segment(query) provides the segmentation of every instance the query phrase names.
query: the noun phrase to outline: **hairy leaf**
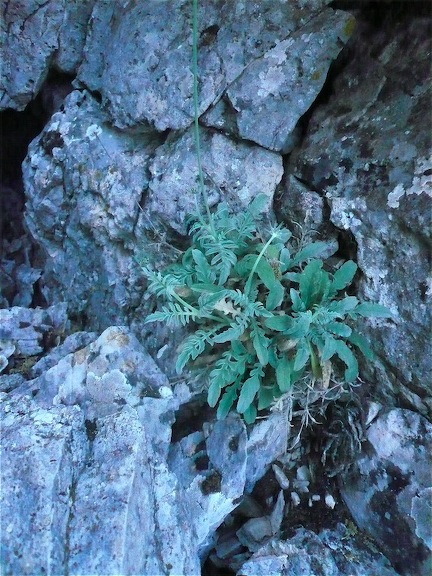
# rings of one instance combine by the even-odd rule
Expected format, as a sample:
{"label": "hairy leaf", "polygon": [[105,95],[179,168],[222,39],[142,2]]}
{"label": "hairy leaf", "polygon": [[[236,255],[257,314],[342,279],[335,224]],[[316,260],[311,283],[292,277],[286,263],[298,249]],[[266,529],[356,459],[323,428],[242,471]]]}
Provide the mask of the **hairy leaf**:
{"label": "hairy leaf", "polygon": [[350,260],[344,263],[335,273],[333,277],[332,285],[332,289],[334,289],[334,293],[343,289],[349,285],[352,281],[356,273],[357,269],[357,264]]}
{"label": "hairy leaf", "polygon": [[357,347],[368,360],[373,361],[377,358],[375,354],[369,345],[366,339],[361,335],[353,331],[348,338],[349,341]]}
{"label": "hairy leaf", "polygon": [[260,387],[261,383],[260,378],[258,374],[254,374],[243,383],[237,405],[237,411],[240,413],[244,413],[254,400],[257,393]]}
{"label": "hairy leaf", "polygon": [[251,333],[253,345],[257,355],[259,361],[262,366],[267,366],[269,357],[268,354],[268,348],[272,340],[266,337],[265,332],[257,323],[253,320]]}
{"label": "hairy leaf", "polygon": [[336,352],[340,359],[345,363],[346,367],[344,378],[346,382],[350,382],[355,380],[358,376],[358,363],[354,355],[348,346],[341,340],[336,340]]}
{"label": "hairy leaf", "polygon": [[352,331],[350,327],[343,323],[335,321],[331,322],[328,322],[325,327],[328,331],[332,333],[342,337],[349,337]]}
{"label": "hairy leaf", "polygon": [[272,330],[279,331],[284,331],[288,330],[293,327],[293,319],[286,315],[276,315],[265,319],[264,325]]}
{"label": "hairy leaf", "polygon": [[356,307],[354,311],[355,313],[365,317],[372,317],[391,318],[392,314],[388,308],[382,305],[375,303],[364,302],[360,304]]}

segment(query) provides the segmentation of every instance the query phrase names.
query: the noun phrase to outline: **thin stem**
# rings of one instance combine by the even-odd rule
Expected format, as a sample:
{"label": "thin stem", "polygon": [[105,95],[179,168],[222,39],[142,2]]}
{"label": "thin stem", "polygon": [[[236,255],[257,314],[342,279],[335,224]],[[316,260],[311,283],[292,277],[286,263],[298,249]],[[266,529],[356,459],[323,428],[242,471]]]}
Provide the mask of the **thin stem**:
{"label": "thin stem", "polygon": [[199,110],[198,79],[198,0],[193,0],[193,56],[192,60],[193,76],[193,93],[194,115],[194,130],[196,153],[198,167],[199,187],[204,202],[209,224],[213,233],[214,233],[214,228],[209,207],[208,196],[205,188],[201,156],[199,124]]}
{"label": "thin stem", "polygon": [[253,276],[256,271],[259,262],[265,253],[267,249],[272,242],[278,235],[279,230],[281,226],[280,224],[272,234],[260,252],[248,277],[245,287],[245,294],[248,295],[250,290]]}

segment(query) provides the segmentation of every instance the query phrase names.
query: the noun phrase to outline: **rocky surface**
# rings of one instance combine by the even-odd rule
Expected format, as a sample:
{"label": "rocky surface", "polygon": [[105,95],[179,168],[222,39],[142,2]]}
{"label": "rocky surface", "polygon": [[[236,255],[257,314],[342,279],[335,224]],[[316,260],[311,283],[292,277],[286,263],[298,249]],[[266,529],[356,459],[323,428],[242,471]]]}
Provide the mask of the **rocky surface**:
{"label": "rocky surface", "polygon": [[395,567],[403,574],[428,576],[432,569],[432,485],[431,476],[432,426],[425,418],[411,411],[400,409],[394,409],[378,417],[370,426],[367,433],[367,444],[363,453],[349,473],[343,477],[341,493],[358,526],[378,542]]}
{"label": "rocky surface", "polygon": [[[141,3],[110,0],[63,1],[9,0],[2,9],[0,40],[4,60],[0,83],[0,106],[12,143],[2,147],[0,309],[0,391],[2,403],[2,511],[8,520],[1,526],[2,562],[7,574],[196,574],[228,569],[239,574],[374,574],[415,576],[428,573],[431,551],[430,422],[432,408],[428,346],[430,282],[427,277],[431,184],[429,105],[430,7],[427,2],[364,2],[353,0],[264,0],[260,3],[199,0],[199,74],[202,162],[211,208],[224,199],[235,210],[243,210],[259,192],[267,196],[266,221],[284,220],[297,236],[339,241],[339,258],[357,260],[361,271],[352,290],[392,308],[393,320],[364,323],[362,330],[380,354],[380,368],[362,367],[364,385],[353,393],[352,402],[329,410],[300,444],[292,447],[300,424],[289,430],[285,413],[276,411],[248,429],[237,416],[218,423],[205,402],[205,381],[178,378],[173,369],[176,349],[186,332],[161,326],[143,326],[143,318],[156,303],[146,295],[138,260],[161,266],[177,257],[188,243],[186,216],[196,208],[197,161],[192,133],[191,2],[182,0]],[[28,148],[21,178],[20,166],[28,141],[39,133]],[[25,193],[25,225],[20,219]]]}
{"label": "rocky surface", "polygon": [[[427,264],[430,248],[432,177],[430,123],[424,118],[431,98],[430,75],[430,18],[418,10],[409,17],[383,13],[382,31],[371,37],[371,24],[361,20],[352,48],[358,55],[345,66],[335,81],[333,88],[334,95],[312,115],[304,141],[290,158],[282,210],[288,215],[292,209],[302,219],[303,213],[318,214],[317,226],[323,223],[322,206],[337,229],[351,236],[351,250],[355,252],[363,275],[359,283],[360,293],[387,306],[395,313],[396,323],[371,324],[364,331],[384,353],[382,357],[385,366],[379,376],[369,371],[365,373],[382,381],[381,394],[398,394],[418,410],[426,414],[431,410],[430,374],[432,369],[431,356],[421,343],[427,342],[431,323],[429,268]],[[309,196],[308,205],[300,210],[298,202],[299,194],[307,201],[299,186],[306,187]]]}
{"label": "rocky surface", "polygon": [[2,492],[2,509],[8,521],[3,530],[2,566],[11,574],[59,573],[190,574],[199,574],[201,560],[213,537],[213,532],[242,498],[245,488],[263,475],[272,461],[282,454],[286,446],[287,424],[281,413],[257,426],[249,439],[244,424],[238,416],[223,422],[211,423],[171,445],[171,436],[175,413],[192,396],[186,385],[181,382],[173,389],[164,375],[132,334],[123,328],[112,327],[86,347],[66,356],[38,377],[27,382],[2,398],[2,431],[4,447],[2,457],[2,483],[12,489]]}

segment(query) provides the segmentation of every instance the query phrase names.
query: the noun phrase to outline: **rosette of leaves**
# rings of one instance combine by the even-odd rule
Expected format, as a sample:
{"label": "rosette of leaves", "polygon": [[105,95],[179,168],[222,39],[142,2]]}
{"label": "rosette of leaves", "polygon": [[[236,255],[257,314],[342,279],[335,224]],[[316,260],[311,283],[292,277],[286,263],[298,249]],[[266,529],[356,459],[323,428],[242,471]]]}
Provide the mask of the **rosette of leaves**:
{"label": "rosette of leaves", "polygon": [[183,342],[175,368],[180,374],[187,365],[192,365],[203,354],[210,361],[208,400],[209,406],[217,406],[217,418],[222,419],[234,408],[248,424],[254,422],[259,411],[267,409],[305,376],[323,390],[327,388],[333,373],[345,382],[355,382],[359,373],[357,352],[361,352],[371,362],[375,357],[365,338],[352,327],[355,317],[390,317],[388,309],[379,304],[364,302],[345,293],[358,269],[354,261],[347,261],[335,271],[326,270],[322,256],[329,253],[331,246],[322,241],[313,242],[296,250],[289,246],[291,231],[279,225],[263,238],[258,228],[265,197],[261,194],[252,203],[247,212],[234,215],[223,202],[206,220],[199,216],[189,229],[193,241],[179,261],[158,272],[146,263],[142,269],[149,282],[148,290],[164,300],[161,309],[149,315],[144,322],[162,321],[172,325],[194,324],[196,330]]}

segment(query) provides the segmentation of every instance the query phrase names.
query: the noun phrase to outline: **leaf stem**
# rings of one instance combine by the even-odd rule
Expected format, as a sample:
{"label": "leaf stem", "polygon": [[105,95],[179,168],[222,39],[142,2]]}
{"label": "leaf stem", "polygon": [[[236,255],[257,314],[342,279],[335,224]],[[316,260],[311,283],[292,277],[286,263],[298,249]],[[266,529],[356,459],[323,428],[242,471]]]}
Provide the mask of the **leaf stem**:
{"label": "leaf stem", "polygon": [[199,110],[198,79],[198,0],[193,0],[193,53],[192,58],[193,80],[193,94],[194,116],[194,130],[196,154],[198,168],[199,186],[202,197],[204,202],[209,224],[214,235],[215,232],[209,207],[208,196],[205,188],[201,156],[199,125]]}
{"label": "leaf stem", "polygon": [[248,297],[251,287],[252,281],[253,276],[256,271],[259,262],[265,253],[267,249],[272,242],[278,235],[279,229],[282,227],[279,225],[272,234],[261,250],[251,270],[246,283],[245,288],[245,293]]}

